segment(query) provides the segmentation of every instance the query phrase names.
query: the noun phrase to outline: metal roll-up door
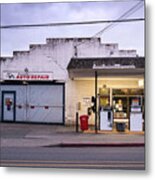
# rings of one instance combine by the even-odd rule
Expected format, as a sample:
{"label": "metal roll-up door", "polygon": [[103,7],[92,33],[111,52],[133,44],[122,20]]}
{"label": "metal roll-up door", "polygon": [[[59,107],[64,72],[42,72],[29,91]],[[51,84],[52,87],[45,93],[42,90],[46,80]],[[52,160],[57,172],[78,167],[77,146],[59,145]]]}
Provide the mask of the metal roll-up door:
{"label": "metal roll-up door", "polygon": [[64,89],[63,91],[64,86],[62,85],[31,85],[27,86],[27,100],[29,108],[28,109],[27,116],[27,120],[30,122],[49,123],[58,123],[63,124],[64,120]]}

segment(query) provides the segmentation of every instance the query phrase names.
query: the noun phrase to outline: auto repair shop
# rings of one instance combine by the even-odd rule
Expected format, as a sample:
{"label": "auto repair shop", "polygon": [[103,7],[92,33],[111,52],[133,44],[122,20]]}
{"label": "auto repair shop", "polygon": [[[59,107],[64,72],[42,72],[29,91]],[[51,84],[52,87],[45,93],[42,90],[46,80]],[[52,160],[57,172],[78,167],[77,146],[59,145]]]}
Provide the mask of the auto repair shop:
{"label": "auto repair shop", "polygon": [[[100,38],[47,38],[45,44],[36,44],[30,45],[28,51],[13,51],[13,57],[0,57],[1,76],[0,113],[0,119],[5,122],[12,122],[43,123],[66,124],[75,124],[75,115],[77,111],[81,114],[87,114],[87,110],[91,105],[91,98],[95,93],[95,71],[98,71],[98,84],[97,88],[98,100],[98,113],[105,108],[103,107],[109,105],[113,112],[113,119],[116,121],[125,121],[131,127],[130,119],[131,111],[141,112],[141,121],[144,121],[144,81],[145,57],[138,57],[136,50],[120,50],[117,43],[102,43]],[[89,120],[89,124],[94,124],[94,116],[93,113]],[[99,123],[98,128],[102,128],[100,122]],[[77,46],[80,42],[81,46]]]}

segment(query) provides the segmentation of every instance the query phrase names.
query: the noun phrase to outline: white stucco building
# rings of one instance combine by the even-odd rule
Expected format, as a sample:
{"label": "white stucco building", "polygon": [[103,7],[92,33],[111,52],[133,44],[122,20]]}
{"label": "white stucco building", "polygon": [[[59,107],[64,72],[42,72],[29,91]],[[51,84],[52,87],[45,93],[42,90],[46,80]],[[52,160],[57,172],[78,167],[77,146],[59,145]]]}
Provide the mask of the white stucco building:
{"label": "white stucco building", "polygon": [[[144,109],[144,71],[145,61],[144,57],[138,57],[136,50],[120,50],[118,44],[111,44],[101,43],[101,38],[46,38],[46,44],[29,45],[29,51],[13,51],[13,57],[1,57],[0,61],[1,71],[1,84],[0,107],[1,105],[0,119],[3,121],[51,123],[66,124],[75,124],[75,114],[77,111],[81,114],[87,114],[87,110],[91,105],[91,97],[95,94],[94,72],[98,70],[98,94],[100,99],[100,91],[104,85],[109,89],[109,100],[110,106],[114,105],[114,98],[116,95],[116,89],[125,90],[129,92],[132,88],[132,93],[123,94],[123,103],[127,103],[130,104],[130,97],[137,97],[141,99],[142,112]],[[129,108],[127,107],[124,118],[129,122],[130,121]],[[90,119],[90,124],[94,123],[93,114]],[[9,108],[13,108],[12,113]],[[97,102],[101,102],[99,98]],[[9,105],[9,100],[12,101]],[[118,91],[118,98],[120,95]]]}

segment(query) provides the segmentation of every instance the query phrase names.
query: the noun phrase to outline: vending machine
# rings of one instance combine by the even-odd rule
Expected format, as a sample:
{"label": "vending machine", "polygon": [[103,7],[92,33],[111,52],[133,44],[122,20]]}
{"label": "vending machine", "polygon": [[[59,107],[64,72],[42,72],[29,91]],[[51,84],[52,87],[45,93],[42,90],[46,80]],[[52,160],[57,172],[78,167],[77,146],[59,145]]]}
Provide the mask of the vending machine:
{"label": "vending machine", "polygon": [[140,97],[133,97],[131,98],[130,99],[130,131],[142,131],[143,129],[143,123],[142,108],[142,101]]}
{"label": "vending machine", "polygon": [[113,114],[112,109],[110,105],[110,89],[106,88],[100,88],[99,91],[99,105],[100,121],[100,130],[112,130],[113,126]]}

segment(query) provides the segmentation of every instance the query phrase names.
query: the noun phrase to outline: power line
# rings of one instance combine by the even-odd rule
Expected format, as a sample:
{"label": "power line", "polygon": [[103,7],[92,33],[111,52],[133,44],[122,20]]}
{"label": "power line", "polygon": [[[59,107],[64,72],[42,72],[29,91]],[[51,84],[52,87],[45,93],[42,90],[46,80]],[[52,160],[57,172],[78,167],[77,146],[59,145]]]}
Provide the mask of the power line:
{"label": "power line", "polygon": [[8,25],[0,26],[1,29],[5,29],[20,28],[25,28],[40,27],[58,26],[65,26],[80,25],[88,25],[95,24],[110,23],[116,23],[131,22],[140,21],[144,21],[144,18],[135,18],[131,19],[127,19],[113,20],[104,20],[92,21],[88,21],[74,22],[70,22],[54,23],[38,24],[33,24],[17,25]]}
{"label": "power line", "polygon": [[130,2],[133,1],[131,2],[135,1],[133,2],[140,1],[145,1],[143,0],[103,0],[101,1],[97,1],[100,2]]}
{"label": "power line", "polygon": [[[122,19],[122,18],[126,18],[133,14],[135,12],[143,6],[143,1],[138,2],[136,5],[135,5],[132,7],[118,18],[117,19],[118,21]],[[94,35],[93,37],[99,36],[104,32],[113,26],[116,25],[116,23],[115,25],[112,21],[112,23],[105,27]]]}
{"label": "power line", "polygon": [[[141,1],[139,2],[135,5],[132,7],[118,18],[115,20],[119,20],[118,21],[122,19],[123,18],[125,18],[129,16],[135,12],[140,8],[142,8],[140,7],[144,4],[140,4],[144,1],[143,0],[139,0]],[[105,27],[94,35],[93,34],[92,38],[95,37],[101,36],[103,33],[104,32],[113,26],[117,24],[115,23],[116,24],[112,23],[111,24]],[[82,42],[78,44],[77,43],[76,48],[81,45],[85,43],[86,42]]]}
{"label": "power line", "polygon": [[115,3],[120,2],[132,2],[143,1],[145,0],[104,0],[100,1],[97,2],[104,2],[104,3],[108,2],[106,3],[111,2],[115,2],[113,3],[117,2]]}

